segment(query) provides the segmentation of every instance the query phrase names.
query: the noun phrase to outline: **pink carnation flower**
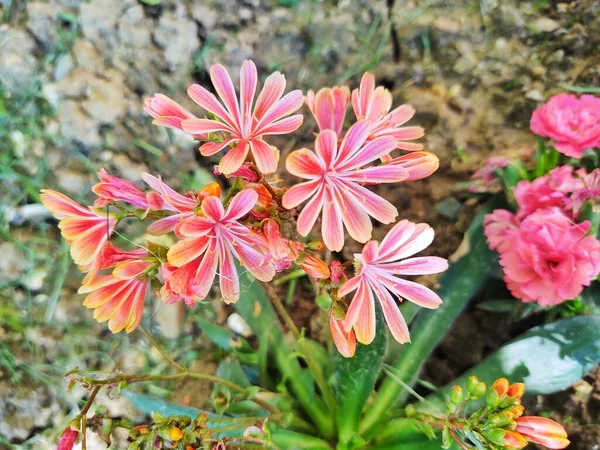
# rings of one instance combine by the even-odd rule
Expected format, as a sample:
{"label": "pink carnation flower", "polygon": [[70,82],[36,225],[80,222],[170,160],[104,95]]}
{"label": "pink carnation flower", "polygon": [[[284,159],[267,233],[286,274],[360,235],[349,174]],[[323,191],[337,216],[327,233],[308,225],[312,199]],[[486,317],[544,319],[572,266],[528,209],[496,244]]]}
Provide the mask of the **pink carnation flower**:
{"label": "pink carnation flower", "polygon": [[420,306],[431,309],[438,308],[442,301],[435,292],[417,283],[399,278],[398,275],[421,275],[438,273],[446,270],[448,266],[446,259],[435,257],[419,257],[404,259],[421,251],[430,245],[434,236],[434,230],[427,224],[415,224],[406,220],[402,220],[392,228],[380,244],[374,240],[367,243],[360,254],[354,255],[360,264],[356,276],[343,284],[337,293],[341,297],[356,291],[345,318],[345,332],[354,329],[358,342],[369,345],[376,335],[375,306],[375,298],[378,300],[387,323],[395,339],[402,344],[410,341],[408,328],[395,299],[405,299]]}
{"label": "pink carnation flower", "polygon": [[307,92],[306,103],[315,118],[320,131],[327,130],[332,130],[339,136],[341,136],[347,109],[350,99],[350,90],[345,86],[338,86],[331,88],[325,88],[321,89],[315,94],[312,90]]}
{"label": "pink carnation flower", "polygon": [[[255,277],[261,281],[269,281],[275,276],[275,268],[268,254],[267,242],[263,237],[237,221],[249,213],[258,200],[258,194],[253,190],[243,190],[232,198],[226,212],[218,197],[212,196],[206,197],[201,204],[201,215],[184,219],[177,230],[184,238],[169,249],[167,256],[169,263],[182,271],[179,294],[183,297],[197,301],[204,299],[208,294],[218,272],[222,297],[226,303],[235,303],[239,298],[240,293],[239,278],[234,261],[234,257]],[[174,272],[171,279],[171,288],[177,284],[172,279],[177,276]]]}
{"label": "pink carnation flower", "polygon": [[310,180],[293,186],[283,195],[282,201],[284,208],[291,209],[309,199],[298,217],[297,226],[299,233],[303,236],[307,236],[322,211],[322,222],[321,231],[325,245],[331,250],[340,251],[344,244],[344,225],[352,238],[360,242],[365,242],[371,237],[372,227],[370,216],[385,224],[393,222],[398,214],[397,210],[391,203],[362,186],[362,183],[392,183],[405,180],[409,175],[406,169],[400,166],[390,165],[377,166],[364,168],[364,166],[391,152],[397,144],[392,137],[381,137],[366,143],[372,127],[368,121],[360,121],[351,127],[338,148],[338,139],[334,131],[326,130],[319,133],[315,143],[315,152],[307,149],[296,150],[289,155],[286,161],[286,168],[291,174]]}
{"label": "pink carnation flower", "polygon": [[402,126],[414,116],[415,110],[412,106],[405,104],[398,107],[390,112],[392,104],[392,94],[382,86],[375,87],[375,77],[369,73],[365,73],[361,80],[360,87],[352,92],[352,106],[357,120],[368,120],[372,122],[371,138],[390,136],[396,139],[396,148],[408,151],[416,151],[423,150],[423,145],[411,142],[407,142],[420,138],[425,134],[423,128],[418,126]]}
{"label": "pink carnation flower", "polygon": [[507,210],[502,209],[498,209],[486,215],[484,219],[484,232],[487,238],[490,249],[496,250],[500,253],[510,248],[513,244],[513,239],[519,228],[519,222],[514,214]]}
{"label": "pink carnation flower", "polygon": [[572,94],[559,94],[549,99],[547,103],[534,111],[530,123],[530,127],[533,132],[541,136],[547,137],[553,140],[555,148],[565,155],[576,158],[581,158],[585,150],[600,146],[600,98],[593,95],[583,95],[579,98]]}
{"label": "pink carnation flower", "polygon": [[588,286],[600,274],[600,243],[594,236],[586,236],[591,224],[587,221],[575,225],[559,208],[550,208],[537,211],[523,220],[517,232],[511,234],[510,245],[503,249],[500,255],[500,263],[504,269],[506,283],[514,296],[526,302],[536,302],[543,306],[555,305],[576,297],[582,292],[584,286]]}
{"label": "pink carnation flower", "polygon": [[70,247],[70,253],[73,260],[83,271],[87,272],[114,230],[118,220],[112,213],[89,207],[84,207],[63,194],[52,190],[42,189],[40,197],[43,205],[59,220],[59,226],[62,235]]}
{"label": "pink carnation flower", "polygon": [[239,102],[231,79],[225,68],[220,64],[213,65],[210,69],[211,80],[222,103],[218,101],[214,94],[199,85],[192,85],[188,90],[188,94],[196,103],[220,120],[188,118],[181,123],[183,130],[191,134],[223,133],[226,137],[222,142],[207,142],[200,147],[201,154],[205,156],[213,155],[229,146],[234,145],[221,160],[219,164],[219,172],[230,175],[241,167],[250,151],[259,170],[266,174],[275,172],[277,168],[277,156],[273,149],[264,141],[263,136],[293,133],[302,123],[304,117],[300,114],[287,117],[302,106],[304,98],[300,90],[293,91],[282,97],[286,84],[285,77],[277,71],[268,77],[254,105],[253,105],[258,79],[256,67],[252,61],[245,61],[240,70],[240,98]]}

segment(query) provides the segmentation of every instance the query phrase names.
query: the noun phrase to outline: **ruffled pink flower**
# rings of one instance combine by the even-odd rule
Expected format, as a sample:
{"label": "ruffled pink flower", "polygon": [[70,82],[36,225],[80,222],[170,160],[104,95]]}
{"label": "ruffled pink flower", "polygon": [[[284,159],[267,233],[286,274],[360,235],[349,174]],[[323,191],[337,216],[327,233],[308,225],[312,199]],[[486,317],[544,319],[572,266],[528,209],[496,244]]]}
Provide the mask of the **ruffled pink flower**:
{"label": "ruffled pink flower", "polygon": [[446,259],[435,257],[417,257],[401,260],[420,252],[431,244],[434,236],[434,230],[427,224],[416,224],[403,220],[394,226],[380,244],[376,241],[369,241],[364,247],[361,254],[355,255],[360,265],[356,276],[342,285],[338,292],[339,297],[347,296],[350,292],[356,291],[345,318],[345,329],[348,333],[353,328],[359,343],[370,344],[374,339],[376,332],[375,298],[378,300],[391,333],[398,342],[405,343],[410,341],[408,328],[395,299],[405,299],[422,307],[432,309],[438,308],[442,301],[435,292],[417,283],[400,278],[398,276],[435,274],[446,270],[448,266]]}
{"label": "ruffled pink flower", "polygon": [[408,173],[408,178],[404,181],[416,181],[427,177],[434,173],[439,167],[439,159],[434,153],[427,152],[416,151],[386,161],[386,157],[381,159],[389,165],[403,167]]}
{"label": "ruffled pink flower", "polygon": [[347,109],[350,99],[350,90],[345,86],[338,86],[331,88],[325,88],[321,89],[315,94],[312,90],[307,92],[306,103],[314,117],[320,131],[327,130],[333,130],[339,136],[341,136]]}
{"label": "ruffled pink flower", "polygon": [[[144,101],[143,108],[150,116],[154,118],[153,124],[160,126],[182,130],[182,121],[190,119],[196,119],[197,117],[182,106],[163,94],[156,94]],[[206,138],[206,134],[200,133],[192,135],[195,137],[202,140]]]}
{"label": "ruffled pink flower", "polygon": [[536,211],[521,222],[518,232],[511,236],[510,246],[500,254],[500,263],[504,269],[506,283],[514,296],[526,302],[536,302],[543,306],[555,305],[577,297],[582,291],[584,286],[588,286],[600,274],[600,243],[594,236],[585,236],[591,225],[589,220],[575,225],[559,208],[550,208]]}
{"label": "ruffled pink flower", "polygon": [[596,169],[588,174],[584,169],[580,169],[576,172],[583,185],[581,188],[574,191],[569,200],[571,209],[572,209],[576,218],[578,216],[584,203],[590,200],[596,209],[597,209],[600,204],[600,169]]}
{"label": "ruffled pink flower", "polygon": [[372,122],[371,139],[383,136],[390,136],[397,140],[396,148],[408,151],[418,151],[423,150],[423,144],[407,142],[420,138],[424,135],[424,128],[417,126],[402,126],[414,116],[416,110],[408,104],[401,105],[390,112],[392,104],[392,94],[382,86],[375,87],[375,77],[369,73],[364,73],[359,88],[352,91],[352,106],[357,120],[368,120]]}
{"label": "ruffled pink flower", "polygon": [[86,308],[94,309],[94,318],[100,323],[108,321],[108,328],[114,333],[124,330],[129,333],[137,327],[141,320],[147,291],[150,279],[146,274],[152,266],[156,266],[156,262],[134,259],[118,264],[111,274],[98,277],[88,283],[81,286],[78,293],[83,294],[88,294],[83,303]]}
{"label": "ruffled pink flower", "polygon": [[346,332],[344,319],[337,319],[332,312],[329,315],[329,324],[332,337],[335,345],[339,353],[346,358],[350,358],[354,356],[356,349],[356,338],[353,330],[347,331]]}
{"label": "ruffled pink flower", "polygon": [[146,195],[136,186],[132,182],[110,175],[102,168],[98,173],[100,182],[92,187],[92,191],[99,197],[94,203],[94,207],[103,207],[112,202],[121,201],[132,205],[142,209],[148,208],[148,203],[146,199]]}
{"label": "ruffled pink flower", "polygon": [[518,183],[514,190],[514,194],[519,208],[517,214],[517,218],[522,219],[528,216],[538,209],[552,207],[557,207],[563,210],[567,214],[571,215],[573,211],[569,211],[569,194],[584,187],[583,183],[580,179],[573,177],[573,168],[570,166],[562,166],[554,169],[547,175],[536,179],[531,182],[523,180]]}
{"label": "ruffled pink flower", "polygon": [[515,236],[518,232],[520,223],[514,214],[507,210],[502,209],[498,209],[486,215],[484,219],[484,232],[487,238],[490,249],[496,250],[500,253],[505,251],[511,248],[513,244]]}
{"label": "ruffled pink flower", "polygon": [[[167,254],[168,262],[184,272],[185,292],[180,292],[181,296],[199,301],[207,296],[217,273],[219,274],[221,294],[226,303],[235,303],[239,298],[240,290],[239,279],[233,258],[238,260],[252,275],[261,281],[269,281],[274,277],[275,268],[268,254],[266,239],[237,221],[249,213],[258,200],[258,194],[252,190],[244,190],[233,197],[226,211],[218,197],[210,196],[201,201],[201,215],[185,219],[178,227],[178,233],[185,238],[172,246]],[[171,286],[175,285],[171,278]]]}
{"label": "ruffled pink flower", "polygon": [[581,158],[585,150],[600,147],[600,98],[593,95],[583,95],[579,98],[572,94],[559,94],[549,99],[547,103],[534,111],[530,123],[530,128],[535,134],[553,139],[556,150],[570,157]]}
{"label": "ruffled pink flower", "polygon": [[43,204],[59,221],[59,226],[62,235],[70,246],[70,253],[73,260],[82,270],[87,271],[114,230],[118,220],[114,215],[105,211],[84,207],[63,194],[52,190],[42,189],[40,197]]}
{"label": "ruffled pink flower", "polygon": [[338,149],[338,140],[334,131],[328,130],[320,132],[315,143],[315,152],[305,149],[296,150],[289,155],[286,161],[286,168],[291,174],[310,180],[293,186],[283,195],[282,202],[284,207],[288,209],[294,208],[303,202],[309,200],[298,217],[297,226],[299,233],[303,236],[307,236],[322,211],[322,222],[321,231],[325,245],[331,250],[340,251],[344,244],[344,226],[348,231],[351,237],[360,242],[365,242],[371,237],[372,227],[370,216],[385,224],[393,222],[398,214],[397,210],[391,203],[362,186],[362,183],[392,183],[402,181],[408,178],[409,174],[402,166],[387,165],[363,167],[395,149],[395,140],[391,137],[381,137],[366,143],[371,130],[370,122],[362,121],[352,125]]}
{"label": "ruffled pink flower", "polygon": [[218,64],[211,66],[210,73],[212,82],[222,103],[218,101],[214,95],[200,85],[192,85],[188,90],[188,94],[195,102],[221,120],[203,119],[189,119],[182,122],[183,130],[191,134],[222,133],[226,138],[221,142],[207,142],[200,147],[201,155],[210,156],[229,146],[234,145],[221,160],[219,164],[219,171],[225,174],[229,174],[239,169],[250,151],[259,170],[263,173],[274,173],[277,169],[277,156],[273,149],[264,141],[263,136],[287,134],[293,132],[302,124],[303,118],[301,114],[287,117],[302,106],[304,99],[300,90],[293,91],[282,97],[286,84],[285,77],[278,72],[271,74],[266,80],[253,108],[253,102],[257,86],[257,71],[253,61],[245,61],[240,70],[240,99],[239,103],[234,89],[232,80],[224,67]]}
{"label": "ruffled pink flower", "polygon": [[496,171],[505,167],[510,164],[510,160],[503,156],[493,156],[486,159],[482,167],[474,173],[470,178],[476,182],[468,189],[472,192],[497,192],[501,190],[501,183]]}

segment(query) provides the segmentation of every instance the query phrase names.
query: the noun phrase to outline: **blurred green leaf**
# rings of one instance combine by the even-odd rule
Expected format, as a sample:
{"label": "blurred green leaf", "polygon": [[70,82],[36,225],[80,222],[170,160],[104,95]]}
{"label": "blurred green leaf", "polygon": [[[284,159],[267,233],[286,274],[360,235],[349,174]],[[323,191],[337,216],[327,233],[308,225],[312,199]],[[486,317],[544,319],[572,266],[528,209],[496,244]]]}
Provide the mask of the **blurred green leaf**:
{"label": "blurred green leaf", "polygon": [[485,311],[499,313],[505,313],[512,312],[517,305],[517,299],[499,299],[497,300],[485,300],[478,303],[476,305],[477,308]]}
{"label": "blurred green leaf", "polygon": [[136,409],[145,414],[150,415],[153,413],[158,413],[164,416],[174,416],[172,415],[186,416],[194,419],[200,414],[205,412],[211,417],[216,417],[216,415],[199,409],[166,401],[166,400],[154,397],[128,390],[121,391],[121,395],[131,402]]}
{"label": "blurred green leaf", "polygon": [[[384,426],[375,438],[375,445],[369,446],[369,450],[438,450],[442,448],[442,443],[441,438],[431,439],[419,429],[422,423],[416,419],[406,418],[398,418],[390,421]],[[457,444],[452,444],[451,449],[458,449]]]}
{"label": "blurred green leaf", "polygon": [[375,382],[381,367],[386,348],[386,326],[380,307],[376,304],[376,323],[377,331],[374,341],[368,345],[358,343],[354,357],[350,358],[344,358],[335,350],[334,356],[336,391],[338,403],[338,433],[340,445],[339,449],[352,448],[352,442],[357,440],[360,418],[367,401],[373,390]]}
{"label": "blurred green leaf", "polygon": [[596,94],[600,94],[600,87],[588,86],[574,86],[564,83],[560,83],[558,86],[563,89],[573,92],[582,93]]}

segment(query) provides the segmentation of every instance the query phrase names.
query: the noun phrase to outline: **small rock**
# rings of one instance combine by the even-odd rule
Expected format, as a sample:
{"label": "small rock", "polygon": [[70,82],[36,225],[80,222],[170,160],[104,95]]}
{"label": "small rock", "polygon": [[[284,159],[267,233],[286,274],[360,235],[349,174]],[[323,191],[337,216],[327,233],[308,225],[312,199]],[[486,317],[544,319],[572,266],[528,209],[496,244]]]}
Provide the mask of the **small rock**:
{"label": "small rock", "polygon": [[217,23],[218,17],[218,12],[214,9],[208,5],[204,4],[196,3],[192,10],[192,17],[198,22],[207,30],[212,30]]}
{"label": "small rock", "polygon": [[457,218],[462,205],[455,197],[450,197],[443,200],[435,205],[435,210],[441,215],[451,220],[453,220]]}
{"label": "small rock", "polygon": [[92,79],[87,87],[87,99],[82,102],[82,108],[94,119],[100,124],[113,124],[125,115],[127,108],[127,98],[123,75],[119,72],[113,70],[106,72],[106,79],[96,78]]}
{"label": "small rock", "polygon": [[24,31],[12,28],[4,29],[0,28],[0,85],[10,94],[16,95],[31,88],[36,81],[37,65],[37,61],[34,54],[36,46],[34,39],[28,33]]}
{"label": "small rock", "polygon": [[148,172],[149,170],[145,164],[141,163],[135,163],[129,159],[127,155],[124,154],[114,155],[113,164],[118,167],[120,174],[121,172],[122,177],[135,183],[140,183],[143,181],[141,177],[142,172]]}
{"label": "small rock", "polygon": [[97,122],[85,114],[78,102],[69,100],[60,102],[58,114],[60,125],[61,134],[67,139],[80,144],[90,150],[97,149],[102,144],[102,140],[98,130],[98,126]]}
{"label": "small rock", "polygon": [[104,71],[104,63],[98,52],[92,43],[82,38],[78,38],[74,41],[72,52],[78,67],[85,69],[89,72],[98,74]]}
{"label": "small rock", "polygon": [[24,254],[13,244],[9,242],[4,242],[0,244],[0,255],[3,255],[0,259],[0,284],[2,284],[15,281],[22,277],[28,266]]}
{"label": "small rock", "polygon": [[534,89],[529,91],[525,94],[525,98],[539,102],[544,102],[545,99],[543,94],[538,90]]}
{"label": "small rock", "polygon": [[117,23],[122,14],[122,10],[126,2],[119,0],[95,0],[92,2],[81,2],[80,7],[80,26],[83,34],[88,40],[92,42],[103,56],[109,56],[116,44],[117,40],[117,36],[115,30]]}
{"label": "small rock", "polygon": [[534,30],[541,32],[551,32],[555,31],[560,28],[560,24],[556,21],[547,17],[540,17],[535,20],[529,24]]}
{"label": "small rock", "polygon": [[170,70],[174,71],[179,66],[188,65],[194,54],[200,47],[200,42],[197,35],[197,28],[194,21],[185,17],[178,17],[172,13],[164,13],[161,17],[157,28],[154,33],[154,37],[156,41],[164,50],[164,56]]}
{"label": "small rock", "polygon": [[240,335],[246,338],[253,335],[253,331],[241,315],[237,313],[233,313],[227,317],[227,325],[231,330]]}
{"label": "small rock", "polygon": [[143,8],[140,4],[136,4],[125,11],[118,24],[118,33],[121,44],[133,47],[142,48],[147,47],[151,42],[151,37],[150,30],[152,26],[150,22],[145,19]]}
{"label": "small rock", "polygon": [[58,41],[58,20],[56,6],[48,3],[35,2],[27,3],[27,11],[28,17],[27,28],[35,37],[43,48],[47,51],[51,49]]}
{"label": "small rock", "polygon": [[54,73],[54,78],[57,82],[62,79],[68,75],[70,71],[74,68],[74,62],[72,57],[69,53],[61,57],[58,61],[55,68]]}
{"label": "small rock", "polygon": [[57,171],[56,176],[59,186],[68,192],[75,194],[79,194],[85,191],[89,186],[86,176],[82,174],[71,169],[62,168]]}

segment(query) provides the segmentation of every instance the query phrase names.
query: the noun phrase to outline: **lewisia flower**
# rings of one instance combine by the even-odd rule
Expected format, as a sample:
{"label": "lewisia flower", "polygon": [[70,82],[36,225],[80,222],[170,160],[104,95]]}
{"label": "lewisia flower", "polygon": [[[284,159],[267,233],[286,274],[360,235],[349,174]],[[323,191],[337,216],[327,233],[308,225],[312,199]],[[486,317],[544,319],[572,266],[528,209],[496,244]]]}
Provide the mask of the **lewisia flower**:
{"label": "lewisia flower", "polygon": [[413,181],[420,180],[429,176],[435,172],[439,167],[439,158],[433,153],[422,151],[415,151],[387,161],[385,157],[381,159],[386,161],[388,166],[390,165],[402,167],[408,172],[408,178],[404,181]]}
{"label": "lewisia flower", "polygon": [[408,151],[419,151],[423,149],[423,145],[411,142],[407,142],[420,138],[425,134],[423,128],[418,126],[402,126],[414,116],[415,110],[412,106],[405,104],[398,107],[390,112],[392,104],[392,94],[382,86],[375,87],[375,77],[369,73],[364,73],[359,88],[352,91],[352,106],[357,120],[368,120],[372,122],[371,138],[390,136],[396,140],[396,148]]}
{"label": "lewisia flower", "polygon": [[211,80],[222,103],[218,101],[214,95],[200,85],[192,85],[188,90],[188,94],[196,103],[220,120],[190,118],[181,122],[183,130],[193,135],[213,133],[222,133],[226,138],[221,142],[207,142],[200,147],[201,155],[210,156],[229,146],[234,145],[221,160],[219,164],[219,171],[227,175],[239,169],[250,151],[259,170],[266,174],[275,172],[277,168],[277,153],[264,141],[263,136],[293,133],[302,123],[304,117],[300,114],[287,117],[302,106],[304,98],[300,90],[293,91],[282,97],[286,83],[285,78],[279,71],[268,76],[253,108],[253,103],[257,85],[257,69],[252,61],[245,61],[240,70],[240,100],[239,103],[230,77],[223,65],[215,64],[210,69]]}
{"label": "lewisia flower", "polygon": [[595,237],[586,235],[591,225],[589,220],[575,225],[559,208],[550,208],[537,211],[522,221],[517,232],[511,232],[510,245],[505,245],[500,254],[500,263],[504,269],[506,283],[514,296],[526,302],[536,302],[543,306],[555,305],[576,297],[582,292],[584,286],[588,286],[600,273],[600,243]]}
{"label": "lewisia flower", "polygon": [[515,431],[525,437],[528,441],[545,446],[550,449],[562,449],[567,447],[570,443],[564,427],[552,420],[547,418],[536,416],[524,416],[516,419],[517,426]]}
{"label": "lewisia flower", "polygon": [[[111,274],[98,277],[81,286],[77,293],[88,294],[83,303],[86,308],[94,309],[94,318],[99,322],[108,321],[109,329],[114,333],[124,330],[128,333],[134,330],[139,324],[141,320],[147,291],[150,279],[148,272],[157,266],[155,261],[149,261],[140,258],[128,260],[117,265]],[[144,251],[144,255],[139,253],[139,257],[147,257],[148,253]]]}
{"label": "lewisia flower", "polygon": [[112,202],[121,201],[132,205],[142,209],[148,208],[148,203],[146,199],[146,195],[136,186],[131,182],[108,174],[105,169],[100,169],[98,175],[100,182],[92,187],[92,191],[99,197],[94,203],[94,207],[103,207]]}
{"label": "lewisia flower", "polygon": [[344,319],[340,319],[336,318],[333,312],[330,312],[329,319],[330,331],[335,345],[339,353],[346,358],[350,358],[354,356],[356,349],[356,338],[353,330],[347,331],[346,332]]}
{"label": "lewisia flower", "polygon": [[362,186],[361,183],[391,183],[406,180],[409,175],[406,169],[399,166],[384,165],[364,168],[364,166],[391,152],[396,146],[395,140],[389,136],[378,138],[366,143],[372,127],[368,121],[361,121],[351,127],[338,148],[338,138],[333,130],[325,130],[319,133],[315,143],[315,152],[305,149],[296,150],[289,155],[286,161],[286,168],[291,174],[310,180],[293,186],[283,195],[282,202],[284,207],[288,209],[294,208],[303,202],[309,200],[298,217],[297,226],[299,233],[303,236],[307,236],[322,211],[322,222],[321,231],[325,245],[331,250],[340,251],[344,244],[344,225],[352,238],[360,242],[365,242],[371,237],[372,225],[369,216],[385,224],[393,222],[398,214],[397,210],[391,203]]}
{"label": "lewisia flower", "polygon": [[530,123],[530,128],[535,134],[549,138],[554,141],[554,147],[560,152],[570,157],[581,158],[585,150],[600,147],[600,98],[593,95],[583,95],[579,98],[572,94],[559,94],[549,99],[547,103],[534,111]]}
{"label": "lewisia flower", "polygon": [[62,235],[70,246],[70,253],[73,260],[83,271],[88,271],[94,261],[113,232],[117,223],[117,218],[111,213],[89,207],[84,207],[63,194],[52,190],[42,189],[40,197],[43,204],[59,221],[59,226]]}
{"label": "lewisia flower", "polygon": [[431,290],[417,283],[399,278],[398,275],[421,275],[438,273],[448,269],[447,260],[437,257],[418,257],[401,260],[421,251],[430,245],[434,236],[434,230],[427,224],[416,224],[403,220],[394,226],[380,244],[373,240],[367,243],[360,254],[355,255],[359,265],[356,276],[343,284],[337,294],[342,297],[356,291],[345,317],[345,329],[348,333],[353,327],[357,341],[367,345],[373,341],[376,332],[375,309],[374,298],[378,300],[387,323],[395,339],[402,344],[410,341],[408,328],[394,297],[407,300],[425,308],[434,309],[438,308],[442,301],[438,295]]}
{"label": "lewisia flower", "polygon": [[[253,190],[243,190],[232,198],[226,212],[217,196],[208,196],[202,200],[200,215],[184,219],[178,227],[178,234],[185,238],[173,245],[167,253],[168,262],[183,272],[182,279],[187,280],[184,286],[180,286],[180,295],[195,301],[203,299],[207,296],[218,270],[221,293],[226,303],[235,303],[239,298],[240,291],[239,280],[234,261],[234,257],[254,276],[261,281],[270,281],[275,273],[275,268],[268,255],[268,248],[265,238],[237,221],[251,211],[258,199],[258,194]],[[176,286],[171,278],[171,289]]]}
{"label": "lewisia flower", "polygon": [[350,90],[345,86],[338,86],[331,88],[325,88],[321,89],[315,94],[312,90],[308,91],[306,98],[306,103],[314,117],[320,131],[327,130],[333,130],[337,136],[341,136],[347,109],[350,99]]}
{"label": "lewisia flower", "polygon": [[[160,126],[182,130],[181,124],[183,120],[198,118],[182,106],[166,96],[162,94],[155,94],[155,95],[145,100],[143,107],[146,112],[152,117],[154,118],[153,124]],[[205,139],[206,135],[202,133],[200,134],[194,134],[194,137],[201,139]]]}

